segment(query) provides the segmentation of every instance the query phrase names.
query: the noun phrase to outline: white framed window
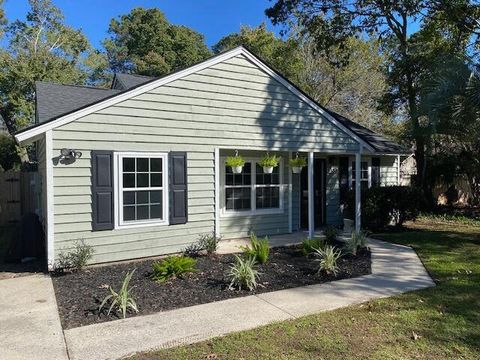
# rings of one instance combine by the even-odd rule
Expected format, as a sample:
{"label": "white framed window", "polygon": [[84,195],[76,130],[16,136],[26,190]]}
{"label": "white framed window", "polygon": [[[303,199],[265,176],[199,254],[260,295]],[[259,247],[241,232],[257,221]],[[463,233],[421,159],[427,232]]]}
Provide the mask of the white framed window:
{"label": "white framed window", "polygon": [[115,210],[116,218],[115,225],[119,228],[142,226],[164,225],[168,224],[168,153],[155,153],[123,152],[121,153],[115,153]]}
{"label": "white framed window", "polygon": [[[362,160],[360,166],[360,174],[361,188],[367,188],[371,187],[371,162],[369,161]],[[350,162],[350,188],[355,188],[356,170],[355,160],[354,160]]]}
{"label": "white framed window", "polygon": [[283,161],[281,160],[278,166],[274,168],[271,174],[264,173],[263,167],[259,165],[260,159],[247,159],[241,174],[233,174],[230,167],[225,165],[225,159],[222,159],[223,166],[221,176],[222,200],[222,215],[227,216],[265,214],[279,213],[283,212],[283,196],[284,192],[283,175]]}

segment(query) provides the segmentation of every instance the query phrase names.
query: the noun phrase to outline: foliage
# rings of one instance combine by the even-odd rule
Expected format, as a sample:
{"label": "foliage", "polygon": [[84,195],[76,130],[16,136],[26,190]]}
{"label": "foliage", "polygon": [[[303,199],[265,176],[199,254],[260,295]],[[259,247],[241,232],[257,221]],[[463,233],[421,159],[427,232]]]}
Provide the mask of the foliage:
{"label": "foliage", "polygon": [[337,261],[341,256],[341,252],[333,246],[328,245],[323,248],[315,250],[315,254],[320,258],[316,260],[319,261],[319,266],[318,273],[322,272],[322,271],[329,275],[332,274],[336,276],[338,271]]}
{"label": "foliage", "polygon": [[200,256],[202,251],[204,250],[198,241],[193,243],[192,243],[186,247],[185,248],[183,251],[184,256],[189,257],[196,257]]}
{"label": "foliage", "polygon": [[184,256],[169,256],[161,260],[152,264],[153,273],[151,277],[154,280],[161,283],[171,279],[177,277],[182,274],[191,272],[195,272],[196,260],[192,258]]}
{"label": "foliage", "polygon": [[417,218],[421,221],[428,221],[442,223],[454,223],[462,225],[476,226],[480,226],[480,220],[474,216],[468,216],[457,214],[449,214],[443,213],[439,214],[431,213],[421,213]]}
{"label": "foliage", "polygon": [[318,238],[310,239],[307,238],[302,241],[302,251],[305,256],[307,256],[315,252],[315,251],[324,247],[325,243],[323,240]]}
{"label": "foliage", "polygon": [[99,312],[101,312],[105,305],[110,302],[110,306],[106,315],[110,315],[111,311],[115,308],[125,319],[127,312],[127,310],[130,309],[138,313],[138,308],[135,300],[132,295],[131,290],[132,290],[129,286],[132,277],[136,269],[131,272],[127,272],[120,289],[117,293],[110,285],[109,288],[110,294],[105,297],[99,307]]}
{"label": "foliage", "polygon": [[20,165],[20,158],[17,153],[17,148],[15,142],[12,137],[6,134],[0,134],[0,170],[2,169],[6,171],[10,170]]}
{"label": "foliage", "polygon": [[346,252],[355,256],[357,255],[357,250],[360,248],[365,248],[367,243],[367,236],[365,232],[359,231],[361,232],[352,232],[351,237],[350,237],[346,240],[345,247]]}
{"label": "foliage", "polygon": [[[405,221],[415,219],[424,207],[423,192],[417,188],[400,186],[389,186],[387,187],[374,187],[367,189],[362,189],[361,200],[362,198],[362,227],[373,231],[383,229],[387,226],[392,223],[396,226],[402,226]],[[346,207],[350,209],[354,209],[355,197],[355,190],[350,190],[347,194],[347,202]]]}
{"label": "foliage", "polygon": [[59,254],[56,262],[54,266],[55,271],[61,272],[70,271],[78,271],[83,269],[87,265],[89,260],[92,258],[94,251],[93,247],[86,244],[84,240],[74,241],[74,247],[72,251],[67,252],[63,251]]}
{"label": "foliage", "polygon": [[330,225],[325,228],[324,233],[326,240],[327,243],[331,243],[333,242],[337,239],[338,231],[336,228]]}
{"label": "foliage", "polygon": [[224,37],[216,44],[212,48],[215,53],[219,53],[233,48],[237,46],[244,45],[250,50],[275,69],[290,79],[294,82],[302,66],[301,56],[298,52],[298,46],[296,41],[292,38],[285,41],[278,37],[272,32],[267,30],[265,22],[255,28],[253,28],[243,25],[238,33],[233,33]]}
{"label": "foliage", "polygon": [[241,247],[241,249],[247,257],[252,257],[257,263],[263,264],[267,262],[269,256],[270,248],[268,237],[266,237],[263,239],[258,239],[256,235],[252,233],[250,237],[250,246]]}
{"label": "foliage", "polygon": [[231,281],[229,286],[230,290],[236,287],[241,291],[243,287],[249,290],[249,291],[253,291],[258,285],[257,281],[259,277],[259,273],[255,268],[256,262],[254,257],[248,257],[244,259],[235,254],[235,262],[231,266],[228,275]]}
{"label": "foliage", "polygon": [[306,158],[302,157],[298,157],[290,159],[289,163],[290,167],[305,167],[307,166],[307,162]]}
{"label": "foliage", "polygon": [[280,161],[280,157],[275,155],[271,155],[267,154],[260,160],[259,165],[263,167],[277,167]]}
{"label": "foliage", "polygon": [[7,26],[6,37],[6,49],[0,51],[0,113],[11,133],[32,123],[34,119],[34,85],[36,81],[48,81],[61,83],[84,84],[93,73],[97,73],[103,64],[100,55],[93,50],[88,41],[81,31],[65,25],[62,13],[50,0],[29,0],[31,8],[27,15],[25,20],[17,20]]}
{"label": "foliage", "polygon": [[205,44],[203,35],[185,26],[179,26],[170,23],[158,8],[147,9],[138,7],[133,9],[130,13],[123,15],[118,19],[111,20],[108,32],[110,36],[104,43],[111,69],[116,72],[134,73],[152,76],[160,76],[192,65],[205,59],[210,56],[210,52]]}
{"label": "foliage", "polygon": [[212,232],[212,233],[200,235],[199,238],[198,242],[201,248],[205,250],[206,250],[207,254],[210,255],[216,252],[218,248],[218,243],[220,239],[218,238],[214,232]]}
{"label": "foliage", "polygon": [[230,156],[226,158],[226,166],[232,167],[243,166],[244,166],[245,162],[245,161],[242,156],[238,155],[239,156]]}

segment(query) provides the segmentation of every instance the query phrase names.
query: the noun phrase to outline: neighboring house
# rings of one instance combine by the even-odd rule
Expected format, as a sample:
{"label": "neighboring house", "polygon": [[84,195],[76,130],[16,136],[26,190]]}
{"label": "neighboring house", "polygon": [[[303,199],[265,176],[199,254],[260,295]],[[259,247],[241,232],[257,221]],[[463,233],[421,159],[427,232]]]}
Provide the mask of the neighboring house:
{"label": "neighboring house", "polygon": [[[311,237],[315,228],[328,224],[341,225],[340,196],[351,186],[397,185],[399,181],[400,156],[409,155],[402,147],[339,115],[321,107],[243,47],[238,47],[186,69],[157,79],[134,75],[116,74],[111,89],[37,83],[37,124],[15,134],[20,143],[37,142],[39,166],[43,181],[43,220],[46,228],[48,261],[52,263],[60,251],[71,248],[76,240],[83,239],[96,250],[92,262],[97,263],[153,256],[180,251],[202,234],[213,231],[224,238],[245,237],[252,231],[260,235],[284,234],[306,229]],[[241,175],[233,175],[225,165],[225,157],[237,151],[248,161]],[[264,174],[257,161],[268,152],[278,154],[283,159],[272,175]],[[292,174],[287,161],[298,153],[308,158],[309,166],[300,174]],[[356,223],[360,226],[360,212]]]}

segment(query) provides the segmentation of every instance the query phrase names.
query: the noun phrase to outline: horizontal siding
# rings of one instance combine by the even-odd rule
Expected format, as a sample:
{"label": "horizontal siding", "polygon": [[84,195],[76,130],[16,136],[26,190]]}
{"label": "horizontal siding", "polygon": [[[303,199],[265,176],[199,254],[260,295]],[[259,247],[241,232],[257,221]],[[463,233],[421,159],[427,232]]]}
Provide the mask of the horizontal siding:
{"label": "horizontal siding", "polygon": [[[214,147],[233,147],[263,150],[296,150],[355,152],[359,145],[345,133],[341,131],[244,57],[239,56],[110,107],[53,130],[54,156],[64,147],[81,151],[83,155],[72,164],[66,164],[54,158],[54,192],[55,246],[56,252],[71,249],[75,240],[83,239],[95,249],[94,263],[157,255],[179,251],[198,238],[199,234],[212,231],[214,226]],[[189,223],[180,225],[91,232],[91,163],[90,154],[92,150],[133,151],[186,151],[188,155],[188,187]],[[282,214],[241,217],[222,217],[221,232],[225,237],[242,237],[252,230],[261,235],[288,232],[288,190],[284,196],[284,210]],[[293,214],[294,230],[298,227],[299,209],[298,176],[293,176]],[[285,166],[284,183],[288,178],[289,167]]]}
{"label": "horizontal siding", "polygon": [[398,165],[396,156],[382,156],[380,159],[380,180],[381,186],[393,186],[398,184]]}

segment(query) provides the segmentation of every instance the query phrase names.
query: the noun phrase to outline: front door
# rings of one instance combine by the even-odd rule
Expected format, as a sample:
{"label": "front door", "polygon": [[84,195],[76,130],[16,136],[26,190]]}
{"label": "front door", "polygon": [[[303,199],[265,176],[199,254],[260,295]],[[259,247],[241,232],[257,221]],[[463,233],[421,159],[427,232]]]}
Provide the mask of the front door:
{"label": "front door", "polygon": [[[314,182],[313,186],[314,194],[314,226],[317,228],[325,224],[326,218],[325,204],[326,194],[326,159],[314,159]],[[308,167],[303,167],[301,174],[301,182],[300,223],[302,229],[308,229]]]}

